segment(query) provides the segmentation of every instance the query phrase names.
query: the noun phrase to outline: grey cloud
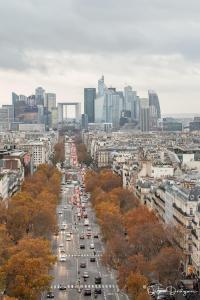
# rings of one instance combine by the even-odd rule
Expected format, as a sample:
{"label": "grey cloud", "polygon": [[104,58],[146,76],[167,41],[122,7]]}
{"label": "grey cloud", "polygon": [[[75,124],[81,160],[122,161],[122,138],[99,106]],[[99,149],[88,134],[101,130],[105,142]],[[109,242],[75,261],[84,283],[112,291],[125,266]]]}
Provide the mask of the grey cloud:
{"label": "grey cloud", "polygon": [[[153,0],[103,0],[99,1],[91,0],[44,0],[40,1],[36,0],[2,0],[0,3],[0,17],[1,21],[0,34],[0,40],[6,48],[8,64],[5,57],[2,64],[0,60],[0,67],[12,65],[13,60],[13,68],[19,68],[16,66],[21,64],[21,68],[32,66],[26,57],[29,51],[45,51],[54,52],[56,56],[61,52],[75,53],[79,54],[86,53],[103,55],[115,53],[120,55],[128,53],[133,55],[144,54],[181,54],[187,59],[199,59],[200,23],[199,18],[200,2],[193,0],[189,2],[186,0],[171,0],[167,1]],[[14,63],[17,56],[18,62]]]}

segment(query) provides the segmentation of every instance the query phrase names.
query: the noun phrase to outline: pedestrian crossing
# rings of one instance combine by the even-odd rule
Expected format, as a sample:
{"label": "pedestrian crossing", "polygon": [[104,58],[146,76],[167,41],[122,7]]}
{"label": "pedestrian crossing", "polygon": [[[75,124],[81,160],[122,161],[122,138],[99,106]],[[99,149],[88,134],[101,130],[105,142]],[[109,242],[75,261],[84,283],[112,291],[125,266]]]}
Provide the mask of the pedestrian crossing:
{"label": "pedestrian crossing", "polygon": [[85,253],[78,253],[80,254],[76,253],[78,254],[63,254],[63,256],[67,257],[65,258],[70,257],[101,257],[102,255],[103,254],[98,254],[94,255],[93,253],[88,254],[88,253],[83,254]]}
{"label": "pedestrian crossing", "polygon": [[[118,286],[114,284],[103,284],[101,285],[87,284],[78,285],[74,284],[68,284],[63,286],[67,287],[65,288],[68,289],[78,289],[76,288],[85,289],[92,289],[96,288],[107,289],[118,289]],[[61,288],[59,284],[54,284],[56,285],[51,285],[51,289],[54,290]]]}

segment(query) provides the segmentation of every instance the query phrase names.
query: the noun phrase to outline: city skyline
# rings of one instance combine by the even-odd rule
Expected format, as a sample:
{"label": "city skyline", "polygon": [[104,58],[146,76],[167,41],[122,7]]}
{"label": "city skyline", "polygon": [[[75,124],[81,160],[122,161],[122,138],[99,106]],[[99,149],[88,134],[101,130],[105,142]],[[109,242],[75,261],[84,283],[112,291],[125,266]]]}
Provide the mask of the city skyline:
{"label": "city skyline", "polygon": [[[140,97],[146,97],[149,89],[156,90],[159,96],[163,113],[193,113],[198,111],[198,100],[200,96],[199,82],[200,78],[199,65],[199,24],[198,12],[200,8],[200,3],[183,1],[178,0],[165,3],[159,3],[155,0],[151,1],[127,1],[125,6],[111,0],[99,3],[89,0],[83,3],[79,0],[71,1],[60,0],[60,5],[52,1],[30,1],[9,0],[0,4],[1,29],[0,34],[1,41],[0,52],[0,104],[6,104],[10,101],[12,90],[19,94],[22,90],[27,94],[37,86],[43,86],[48,90],[57,93],[59,101],[74,100],[83,102],[83,87],[94,87],[97,79],[102,72],[106,77],[108,85],[114,86],[119,90],[129,84],[139,93]],[[141,8],[145,6],[145,11]]]}

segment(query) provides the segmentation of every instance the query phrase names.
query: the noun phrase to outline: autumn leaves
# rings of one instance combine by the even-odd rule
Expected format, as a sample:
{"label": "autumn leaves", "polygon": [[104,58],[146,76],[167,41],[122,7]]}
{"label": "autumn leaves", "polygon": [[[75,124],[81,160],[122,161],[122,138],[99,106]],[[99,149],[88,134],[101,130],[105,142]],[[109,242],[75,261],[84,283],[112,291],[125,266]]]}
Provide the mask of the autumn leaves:
{"label": "autumn leaves", "polygon": [[0,207],[0,287],[2,291],[4,288],[9,295],[18,299],[26,299],[35,300],[41,292],[47,289],[52,279],[48,272],[55,262],[55,258],[51,253],[51,248],[48,239],[56,230],[56,207],[59,200],[60,184],[60,174],[54,167],[46,165],[40,165],[36,173],[25,181],[20,192],[19,192],[10,200],[7,209],[2,203]]}
{"label": "autumn leaves", "polygon": [[172,231],[168,228],[164,228],[153,212],[149,211],[146,207],[140,205],[136,197],[130,192],[121,188],[121,179],[109,170],[103,170],[98,173],[92,171],[88,171],[85,177],[86,190],[91,193],[91,201],[93,206],[105,240],[106,246],[105,252],[103,258],[104,263],[118,271],[118,283],[120,288],[124,290],[136,300],[141,300],[149,299],[148,293],[143,287],[147,285],[151,280],[157,279],[163,283],[173,283],[179,277],[179,267],[182,254],[173,244],[174,237]]}

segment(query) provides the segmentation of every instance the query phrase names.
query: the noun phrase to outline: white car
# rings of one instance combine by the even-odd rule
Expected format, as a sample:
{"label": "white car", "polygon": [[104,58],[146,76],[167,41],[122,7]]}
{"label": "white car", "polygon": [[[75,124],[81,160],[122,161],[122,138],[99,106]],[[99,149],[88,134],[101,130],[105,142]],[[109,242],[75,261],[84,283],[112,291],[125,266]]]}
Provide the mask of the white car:
{"label": "white car", "polygon": [[61,244],[60,243],[59,248],[63,248],[64,246],[65,245]]}
{"label": "white car", "polygon": [[84,226],[89,226],[89,221],[90,220],[86,219],[84,221]]}
{"label": "white car", "polygon": [[61,256],[60,258],[60,262],[65,262],[66,260],[66,256]]}
{"label": "white car", "polygon": [[67,236],[66,239],[66,241],[71,241],[71,236]]}
{"label": "white car", "polygon": [[94,244],[92,242],[90,245],[90,249],[94,249]]}

